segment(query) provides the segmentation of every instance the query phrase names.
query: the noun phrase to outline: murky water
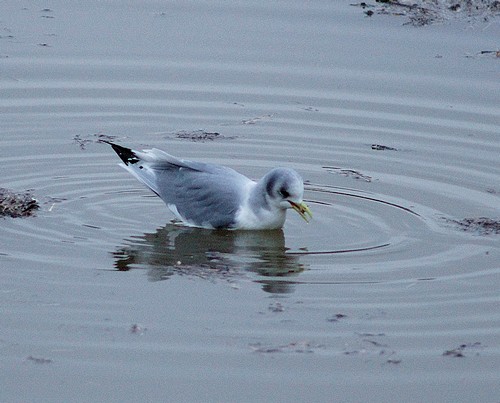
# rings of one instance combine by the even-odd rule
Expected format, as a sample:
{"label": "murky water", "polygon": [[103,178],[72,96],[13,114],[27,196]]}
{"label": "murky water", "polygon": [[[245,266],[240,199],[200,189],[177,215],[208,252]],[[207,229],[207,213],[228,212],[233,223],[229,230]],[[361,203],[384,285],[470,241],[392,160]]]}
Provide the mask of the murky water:
{"label": "murky water", "polygon": [[[11,1],[0,4],[0,187],[21,191],[31,189],[42,205],[35,218],[0,220],[0,355],[0,399],[5,401],[92,400],[110,396],[110,400],[235,401],[498,401],[500,361],[500,237],[500,106],[499,61],[492,53],[480,53],[498,46],[499,21],[472,24],[456,21],[420,28],[406,26],[395,16],[368,17],[347,2],[245,2],[226,4],[195,2],[119,2],[70,4]],[[296,168],[306,180],[305,198],[315,216],[308,225],[291,213],[283,231],[253,232],[212,231],[175,226],[164,204],[122,169],[109,145],[97,143],[102,136],[135,148],[155,146],[180,157],[228,165],[255,179],[276,165]]]}

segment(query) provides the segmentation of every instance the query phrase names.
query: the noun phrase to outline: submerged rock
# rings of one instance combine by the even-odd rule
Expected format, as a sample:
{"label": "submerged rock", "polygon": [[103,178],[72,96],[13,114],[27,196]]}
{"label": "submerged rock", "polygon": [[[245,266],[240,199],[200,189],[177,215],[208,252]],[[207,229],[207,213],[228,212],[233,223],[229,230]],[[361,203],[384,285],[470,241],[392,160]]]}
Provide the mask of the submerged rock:
{"label": "submerged rock", "polygon": [[25,217],[32,216],[39,207],[38,201],[34,198],[28,190],[23,193],[16,193],[4,188],[0,188],[0,217]]}

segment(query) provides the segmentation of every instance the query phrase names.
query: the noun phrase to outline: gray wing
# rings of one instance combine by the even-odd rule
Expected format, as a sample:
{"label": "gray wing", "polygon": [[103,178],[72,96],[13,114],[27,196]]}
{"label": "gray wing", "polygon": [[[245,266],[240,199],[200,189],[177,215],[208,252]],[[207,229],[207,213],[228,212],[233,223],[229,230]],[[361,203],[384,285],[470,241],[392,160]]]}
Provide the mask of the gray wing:
{"label": "gray wing", "polygon": [[235,224],[235,216],[240,206],[243,201],[245,186],[249,179],[228,168],[200,164],[196,164],[196,170],[191,167],[165,166],[152,168],[155,172],[158,189],[157,193],[168,206],[173,205],[183,220],[198,226],[210,226],[215,228],[230,227]]}
{"label": "gray wing", "polygon": [[124,163],[123,167],[157,194],[174,212],[176,211],[182,220],[196,226],[219,228],[224,227],[232,227],[235,223],[235,215],[243,201],[248,184],[251,180],[229,168],[217,165],[181,160],[157,149],[147,150],[140,152],[116,145],[111,144]]}

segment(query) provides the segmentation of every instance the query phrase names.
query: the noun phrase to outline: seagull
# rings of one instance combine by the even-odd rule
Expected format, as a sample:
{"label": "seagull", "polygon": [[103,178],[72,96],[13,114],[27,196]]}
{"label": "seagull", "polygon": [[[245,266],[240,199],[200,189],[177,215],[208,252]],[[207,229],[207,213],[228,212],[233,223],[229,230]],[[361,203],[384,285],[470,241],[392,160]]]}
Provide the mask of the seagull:
{"label": "seagull", "polygon": [[307,223],[312,217],[311,209],[303,202],[303,180],[296,171],[288,168],[274,168],[256,182],[228,167],[212,164],[180,159],[156,148],[139,151],[124,147],[105,140],[100,141],[110,145],[122,161],[121,166],[160,197],[175,216],[186,226],[213,229],[246,230],[268,230],[282,228],[285,222],[287,209],[294,209]]}

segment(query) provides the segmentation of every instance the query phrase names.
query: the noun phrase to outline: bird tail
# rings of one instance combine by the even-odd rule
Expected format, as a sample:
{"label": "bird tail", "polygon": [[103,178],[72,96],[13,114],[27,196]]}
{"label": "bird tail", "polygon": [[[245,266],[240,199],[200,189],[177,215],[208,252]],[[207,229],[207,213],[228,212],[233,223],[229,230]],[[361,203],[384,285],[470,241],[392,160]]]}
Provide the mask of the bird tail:
{"label": "bird tail", "polygon": [[121,166],[133,175],[138,180],[144,184],[159,196],[159,191],[157,183],[156,173],[149,165],[147,161],[144,161],[142,157],[144,153],[137,152],[129,148],[124,147],[105,140],[100,141],[110,145],[123,162],[120,166]]}
{"label": "bird tail", "polygon": [[137,155],[135,151],[129,148],[124,147],[105,140],[99,140],[102,142],[109,144],[117,154],[118,155],[125,165],[134,164],[140,161],[140,159]]}

